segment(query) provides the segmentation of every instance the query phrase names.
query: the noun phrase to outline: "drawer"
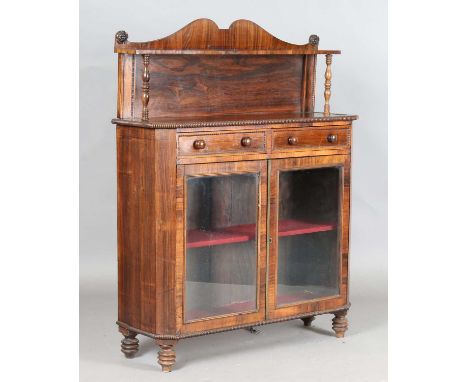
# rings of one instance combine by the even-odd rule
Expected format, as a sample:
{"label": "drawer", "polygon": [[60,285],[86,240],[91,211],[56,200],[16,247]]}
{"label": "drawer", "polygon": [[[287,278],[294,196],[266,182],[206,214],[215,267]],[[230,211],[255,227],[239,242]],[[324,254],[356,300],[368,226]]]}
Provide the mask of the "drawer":
{"label": "drawer", "polygon": [[180,156],[189,155],[207,155],[229,153],[234,153],[265,152],[265,132],[259,132],[220,133],[191,135],[178,135],[178,152]]}
{"label": "drawer", "polygon": [[273,150],[317,148],[342,148],[350,145],[350,129],[336,128],[321,129],[313,128],[302,128],[298,129],[292,129],[277,131],[273,131]]}

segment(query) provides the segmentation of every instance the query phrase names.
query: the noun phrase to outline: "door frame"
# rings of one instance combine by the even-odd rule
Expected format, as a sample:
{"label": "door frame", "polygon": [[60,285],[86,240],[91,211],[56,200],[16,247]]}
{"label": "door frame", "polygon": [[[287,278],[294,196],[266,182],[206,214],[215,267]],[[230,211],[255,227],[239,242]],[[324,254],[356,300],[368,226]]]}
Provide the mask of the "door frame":
{"label": "door frame", "polygon": [[[266,306],[265,302],[266,288],[266,230],[268,202],[267,197],[267,163],[264,159],[259,161],[228,162],[181,165],[177,165],[177,189],[176,194],[177,222],[176,257],[176,317],[177,325],[179,333],[188,333],[219,329],[263,321],[266,317]],[[185,322],[184,318],[185,296],[185,279],[186,269],[185,258],[187,191],[187,178],[193,176],[211,176],[247,174],[258,173],[257,205],[257,310],[244,313],[232,313]]]}
{"label": "door frame", "polygon": [[[348,303],[348,281],[349,269],[348,265],[349,237],[350,195],[350,155],[331,155],[325,156],[273,159],[269,163],[269,211],[268,234],[269,238],[268,259],[268,284],[266,288],[266,303],[267,309],[266,313],[267,319],[275,319],[307,313],[329,310],[341,307]],[[278,236],[277,232],[279,208],[279,171],[301,170],[327,167],[341,167],[340,186],[340,197],[339,238],[338,249],[341,265],[340,270],[339,295],[299,302],[277,307],[276,302],[276,292],[278,261]]]}

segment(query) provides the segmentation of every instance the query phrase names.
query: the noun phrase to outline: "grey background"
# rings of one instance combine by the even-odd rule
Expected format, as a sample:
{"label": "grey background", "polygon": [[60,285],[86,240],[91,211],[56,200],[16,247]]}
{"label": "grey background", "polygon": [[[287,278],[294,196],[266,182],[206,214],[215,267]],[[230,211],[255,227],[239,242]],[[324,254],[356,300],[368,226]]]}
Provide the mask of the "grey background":
{"label": "grey background", "polygon": [[[239,331],[181,341],[177,347],[177,370],[164,378],[168,380],[212,381],[263,380],[276,381],[293,380],[313,375],[315,381],[383,381],[387,378],[387,1],[364,0],[308,1],[223,1],[80,0],[80,365],[81,381],[153,380],[163,377],[155,360],[156,349],[149,339],[141,338],[141,356],[127,361],[120,352],[120,336],[114,323],[117,317],[116,192],[115,128],[110,123],[116,112],[117,76],[117,57],[113,52],[114,32],[125,29],[131,41],[145,41],[163,37],[176,31],[194,19],[205,17],[214,20],[221,28],[227,28],[232,21],[241,18],[252,20],[274,35],[286,41],[300,44],[307,43],[309,34],[319,34],[321,48],[342,49],[342,55],[333,57],[331,112],[359,114],[360,119],[354,123],[353,145],[351,253],[350,328],[344,341],[331,336],[331,315],[317,318],[312,329],[303,329],[299,320],[263,327],[259,336]],[[323,56],[318,68],[317,104],[319,111],[323,103],[323,87],[324,61]]]}

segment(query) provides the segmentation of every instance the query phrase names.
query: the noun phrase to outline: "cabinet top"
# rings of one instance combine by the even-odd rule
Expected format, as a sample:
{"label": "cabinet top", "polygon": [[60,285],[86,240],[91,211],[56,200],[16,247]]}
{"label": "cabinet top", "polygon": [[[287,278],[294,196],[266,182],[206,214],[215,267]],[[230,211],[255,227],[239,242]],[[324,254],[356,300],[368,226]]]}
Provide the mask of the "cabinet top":
{"label": "cabinet top", "polygon": [[185,54],[200,55],[305,55],[328,54],[341,54],[339,50],[318,50],[319,39],[318,35],[311,35],[307,44],[301,45],[292,44],[281,40],[272,35],[255,23],[248,20],[238,20],[233,22],[228,29],[220,29],[215,22],[209,19],[199,19],[190,23],[178,31],[164,38],[145,42],[128,42],[128,34],[124,31],[116,32],[114,48],[115,53],[173,55]]}
{"label": "cabinet top", "polygon": [[308,113],[289,113],[267,114],[247,114],[229,115],[207,116],[187,116],[176,118],[150,118],[147,122],[140,119],[130,119],[116,118],[112,120],[112,123],[124,126],[129,126],[146,128],[167,129],[190,128],[213,127],[244,126],[260,125],[289,124],[295,123],[300,124],[306,123],[321,122],[352,121],[358,119],[358,115],[333,114],[326,115],[319,112],[312,112]]}

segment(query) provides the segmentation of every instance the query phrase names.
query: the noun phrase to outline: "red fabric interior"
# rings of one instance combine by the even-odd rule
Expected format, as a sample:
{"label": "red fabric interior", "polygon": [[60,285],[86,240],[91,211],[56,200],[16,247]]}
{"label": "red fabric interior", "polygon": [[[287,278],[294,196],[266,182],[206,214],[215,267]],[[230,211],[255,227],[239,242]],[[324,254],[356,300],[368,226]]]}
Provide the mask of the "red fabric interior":
{"label": "red fabric interior", "polygon": [[[248,224],[229,227],[216,231],[190,230],[187,235],[187,248],[197,248],[201,247],[244,242],[255,239],[255,224]],[[278,233],[279,237],[291,236],[296,235],[327,231],[333,230],[336,227],[332,224],[314,223],[290,219],[279,221]]]}

